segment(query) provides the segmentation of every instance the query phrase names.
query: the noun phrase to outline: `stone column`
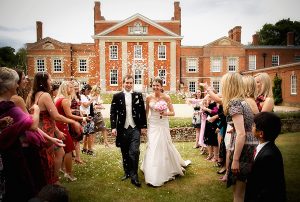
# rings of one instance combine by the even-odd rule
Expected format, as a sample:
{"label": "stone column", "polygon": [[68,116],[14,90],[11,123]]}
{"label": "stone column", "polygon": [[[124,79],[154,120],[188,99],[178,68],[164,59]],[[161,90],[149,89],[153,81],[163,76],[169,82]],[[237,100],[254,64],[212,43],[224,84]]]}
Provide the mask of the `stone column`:
{"label": "stone column", "polygon": [[172,42],[171,40],[170,53],[170,91],[172,92],[176,92],[176,42],[174,39]]}
{"label": "stone column", "polygon": [[104,92],[106,92],[106,87],[107,83],[106,79],[106,75],[105,58],[105,41],[103,40],[99,40],[99,51],[100,63],[99,68],[100,66],[100,80],[101,84],[100,84],[103,91]]}

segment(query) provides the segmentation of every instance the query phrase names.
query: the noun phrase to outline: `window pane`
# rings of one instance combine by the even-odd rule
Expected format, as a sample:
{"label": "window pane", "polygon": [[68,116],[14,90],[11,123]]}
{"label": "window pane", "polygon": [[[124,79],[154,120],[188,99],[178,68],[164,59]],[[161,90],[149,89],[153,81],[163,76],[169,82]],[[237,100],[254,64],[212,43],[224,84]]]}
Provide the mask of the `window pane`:
{"label": "window pane", "polygon": [[189,83],[189,91],[192,92],[196,92],[196,82],[192,81],[190,82]]}
{"label": "window pane", "polygon": [[256,68],[256,55],[249,55],[249,70],[255,70]]}
{"label": "window pane", "polygon": [[167,85],[166,84],[166,70],[164,69],[160,69],[158,72],[158,76],[162,79],[163,83],[163,86]]}
{"label": "window pane", "polygon": [[118,83],[118,74],[117,70],[110,70],[110,85],[117,85]]}
{"label": "window pane", "polygon": [[44,59],[38,59],[37,62],[37,72],[44,72],[45,70],[45,68]]}

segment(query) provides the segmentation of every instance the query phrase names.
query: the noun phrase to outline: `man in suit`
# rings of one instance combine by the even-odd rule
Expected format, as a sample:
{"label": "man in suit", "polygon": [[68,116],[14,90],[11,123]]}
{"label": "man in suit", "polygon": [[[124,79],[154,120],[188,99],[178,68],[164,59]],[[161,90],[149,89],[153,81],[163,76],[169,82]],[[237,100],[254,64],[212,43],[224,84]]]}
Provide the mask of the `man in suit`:
{"label": "man in suit", "polygon": [[134,80],[131,75],[128,75],[123,78],[123,86],[124,90],[118,93],[114,94],[111,105],[110,116],[112,135],[116,136],[116,146],[121,148],[121,150],[123,161],[123,167],[125,174],[122,180],[129,178],[131,178],[131,183],[138,187],[142,186],[138,179],[138,171],[139,155],[140,137],[141,133],[145,134],[147,126],[146,114],[145,110],[144,101],[141,93],[133,92],[133,84]]}
{"label": "man in suit", "polygon": [[270,201],[275,202],[279,202],[286,201],[286,194],[284,172],[283,161],[282,156],[280,151],[277,147],[274,142],[281,130],[281,122],[278,116],[271,112],[262,112],[254,116],[254,122],[253,126],[252,131],[255,137],[259,138],[259,144],[256,149],[254,156],[254,161],[251,173],[247,179],[245,198],[245,202],[261,202]]}

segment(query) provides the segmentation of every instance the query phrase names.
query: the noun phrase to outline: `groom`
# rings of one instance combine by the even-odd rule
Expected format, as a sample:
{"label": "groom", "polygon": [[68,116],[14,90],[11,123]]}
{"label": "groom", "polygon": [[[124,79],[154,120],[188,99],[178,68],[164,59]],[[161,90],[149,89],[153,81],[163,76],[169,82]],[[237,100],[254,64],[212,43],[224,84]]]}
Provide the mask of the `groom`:
{"label": "groom", "polygon": [[141,132],[144,133],[147,127],[146,115],[144,103],[143,98],[141,93],[133,92],[133,84],[134,80],[131,75],[126,75],[123,79],[123,86],[124,90],[118,93],[114,94],[111,105],[110,116],[112,135],[116,137],[116,146],[121,148],[121,150],[123,161],[123,167],[125,174],[122,180],[124,180],[130,177],[131,179],[131,183],[138,187],[142,186],[138,179],[138,172],[139,154],[140,138]]}

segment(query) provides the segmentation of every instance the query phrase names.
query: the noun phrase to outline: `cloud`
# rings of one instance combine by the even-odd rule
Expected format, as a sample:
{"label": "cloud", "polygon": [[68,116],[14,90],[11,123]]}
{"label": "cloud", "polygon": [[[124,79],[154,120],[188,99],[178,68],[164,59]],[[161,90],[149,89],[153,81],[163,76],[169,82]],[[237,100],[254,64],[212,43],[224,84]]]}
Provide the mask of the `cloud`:
{"label": "cloud", "polygon": [[17,28],[13,27],[9,27],[0,25],[0,31],[7,32],[19,32],[30,31],[34,29],[34,27],[32,26]]}
{"label": "cloud", "polygon": [[8,37],[4,36],[1,36],[0,34],[0,47],[3,47],[8,46],[14,48],[16,51],[21,48],[25,47],[25,44],[26,42],[13,38]]}

